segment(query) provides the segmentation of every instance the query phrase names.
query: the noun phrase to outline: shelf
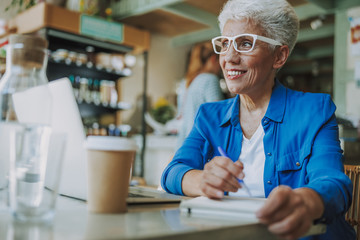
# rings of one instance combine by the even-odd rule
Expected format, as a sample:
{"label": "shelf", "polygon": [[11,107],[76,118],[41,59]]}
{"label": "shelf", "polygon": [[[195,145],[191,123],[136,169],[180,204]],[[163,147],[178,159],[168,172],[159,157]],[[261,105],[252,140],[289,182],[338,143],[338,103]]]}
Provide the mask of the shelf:
{"label": "shelf", "polygon": [[[91,46],[93,48],[93,52],[106,52],[110,53],[114,52],[121,53],[131,52],[132,48],[114,43],[106,42],[88,37],[49,28],[43,28],[37,32],[47,38],[49,42],[49,49],[54,52],[58,49],[66,49],[77,52],[86,52],[87,47]],[[74,63],[67,64],[65,61],[54,61],[53,59],[49,58],[47,73],[48,78],[50,81],[64,77],[68,77],[71,75],[77,75],[81,77],[103,80],[114,80],[131,75],[131,70],[127,69],[123,71],[118,72],[113,69],[99,69],[95,66],[88,67],[85,65],[78,65]]]}
{"label": "shelf", "polygon": [[89,68],[85,65],[80,65],[79,67],[76,63],[67,64],[63,61],[61,62],[57,62],[51,59],[48,62],[47,74],[49,81],[55,80],[64,77],[68,77],[71,75],[77,75],[82,77],[91,78],[96,78],[100,80],[116,80],[122,77],[126,77],[130,75],[132,70],[128,69],[128,73],[123,71],[119,73],[115,72],[114,70],[108,71],[105,69],[98,69],[94,66]]}
{"label": "shelf", "polygon": [[132,107],[131,104],[124,102],[119,102],[117,106],[115,107],[113,107],[109,105],[105,105],[101,104],[102,105],[97,105],[92,103],[80,102],[82,103],[78,103],[79,109],[82,117],[86,117],[99,115],[103,114],[110,113],[110,114],[120,110],[127,110],[131,108]]}
{"label": "shelf", "polygon": [[103,108],[108,109],[109,111],[126,110],[131,109],[131,104],[126,102],[120,102],[115,106],[113,106],[109,104],[108,105],[104,104],[98,104],[83,102],[78,102],[79,105],[83,106],[87,106]]}
{"label": "shelf", "polygon": [[112,51],[125,53],[129,52],[133,50],[131,47],[126,46],[108,42],[105,42],[99,39],[96,39],[80,35],[65,32],[50,28],[44,28],[40,30],[39,29],[39,33],[51,38],[56,38],[73,42],[73,43],[80,44],[84,46],[85,46],[89,45],[102,50],[103,51],[112,52]]}

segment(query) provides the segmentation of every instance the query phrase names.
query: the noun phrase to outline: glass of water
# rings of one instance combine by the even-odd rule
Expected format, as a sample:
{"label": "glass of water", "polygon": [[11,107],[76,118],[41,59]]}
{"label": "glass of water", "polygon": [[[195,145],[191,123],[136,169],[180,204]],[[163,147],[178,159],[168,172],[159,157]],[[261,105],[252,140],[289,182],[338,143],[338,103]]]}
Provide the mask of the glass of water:
{"label": "glass of water", "polygon": [[[19,128],[23,128],[25,124],[29,124],[26,128],[32,129],[30,138],[30,133],[26,134],[27,138],[21,138],[25,141],[27,139],[44,142],[46,137],[33,138],[35,132],[41,136],[46,136],[45,129],[41,134],[35,131],[35,129],[39,130],[46,126],[51,126],[52,108],[52,96],[47,84],[46,69],[48,52],[47,48],[48,44],[47,40],[39,36],[24,34],[10,34],[8,40],[6,47],[6,71],[0,82],[0,187],[0,212],[8,212],[9,197],[10,163],[10,134]],[[42,182],[44,176],[38,175],[38,169],[27,170],[29,164],[35,162],[41,162],[43,163],[36,167],[45,166],[44,161],[34,160],[41,156],[37,153],[39,155],[31,159],[15,160],[21,162],[14,168],[18,169],[18,178],[22,178],[27,184],[16,187],[17,192],[23,188],[28,189],[27,182]],[[38,142],[31,145],[28,141],[25,145],[30,147],[14,154],[15,158],[20,152],[23,157],[28,154],[35,154],[32,152],[39,149],[35,146]],[[42,160],[47,155],[40,151]],[[40,197],[36,199],[32,199],[34,206]],[[46,143],[42,143],[43,150]],[[20,143],[20,137],[16,137]],[[35,188],[31,186],[31,192]]]}
{"label": "glass of water", "polygon": [[57,194],[59,185],[61,169],[65,140],[65,134],[52,133],[50,127],[42,125],[27,125],[22,125],[22,128],[18,128],[10,133],[10,161],[9,184],[9,197],[10,209],[13,215],[17,220],[24,221],[39,222],[52,220],[54,214]]}

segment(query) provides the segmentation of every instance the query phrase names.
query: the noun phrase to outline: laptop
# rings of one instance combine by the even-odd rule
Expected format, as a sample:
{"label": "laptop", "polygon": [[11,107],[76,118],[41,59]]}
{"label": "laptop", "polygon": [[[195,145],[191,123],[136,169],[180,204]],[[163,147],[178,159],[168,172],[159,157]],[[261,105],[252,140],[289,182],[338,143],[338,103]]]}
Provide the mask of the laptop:
{"label": "laptop", "polygon": [[188,199],[189,197],[171,194],[168,193],[162,190],[158,190],[154,188],[145,187],[139,186],[130,186],[129,189],[129,195],[127,199],[127,203],[130,204],[134,204],[155,203],[180,203],[182,199]]}
{"label": "laptop", "polygon": [[[75,99],[70,81],[67,77],[61,79],[49,82],[49,86],[52,96],[53,111],[52,116],[52,124],[53,132],[65,132],[67,136],[66,151],[65,149],[59,193],[59,194],[70,197],[86,201],[87,195],[87,169],[86,152],[83,145],[86,138],[79,110]],[[128,204],[151,203],[159,203],[180,202],[183,197],[167,193],[166,192],[146,187],[131,186],[129,189],[129,194],[130,196],[127,200]]]}

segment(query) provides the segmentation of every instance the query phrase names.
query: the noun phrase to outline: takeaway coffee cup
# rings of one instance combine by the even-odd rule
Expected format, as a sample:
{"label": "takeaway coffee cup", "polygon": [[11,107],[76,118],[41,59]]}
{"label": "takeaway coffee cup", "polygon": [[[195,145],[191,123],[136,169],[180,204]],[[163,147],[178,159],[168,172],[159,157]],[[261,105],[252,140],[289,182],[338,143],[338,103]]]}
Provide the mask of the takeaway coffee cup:
{"label": "takeaway coffee cup", "polygon": [[88,136],[85,146],[87,150],[88,172],[88,197],[87,195],[88,211],[96,213],[122,213],[127,211],[126,199],[128,195],[128,191],[131,167],[135,157],[137,147],[135,141],[127,138],[106,136]]}

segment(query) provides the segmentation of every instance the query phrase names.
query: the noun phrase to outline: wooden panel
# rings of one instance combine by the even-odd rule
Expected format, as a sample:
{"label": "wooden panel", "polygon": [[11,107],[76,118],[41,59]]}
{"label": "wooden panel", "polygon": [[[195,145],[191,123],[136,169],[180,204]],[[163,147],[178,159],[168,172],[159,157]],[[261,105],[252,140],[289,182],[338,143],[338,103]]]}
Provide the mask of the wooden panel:
{"label": "wooden panel", "polygon": [[131,17],[121,20],[123,22],[139,28],[146,29],[152,32],[164,34],[165,35],[171,37],[179,35],[186,33],[203,29],[208,28],[208,26],[188,19],[162,10],[156,10],[145,14]]}
{"label": "wooden panel", "polygon": [[80,13],[72,11],[43,2],[43,3],[38,4],[14,17],[10,22],[9,25],[12,28],[17,28],[17,33],[27,33],[36,31],[44,27],[50,27],[69,32],[79,34],[79,25]]}
{"label": "wooden panel", "polygon": [[205,10],[214,14],[217,15],[219,14],[220,10],[224,4],[228,0],[215,0],[217,1],[211,0],[212,1],[206,0],[186,0],[184,1],[190,5],[191,5],[201,9]]}
{"label": "wooden panel", "polygon": [[[182,16],[159,9],[144,13],[146,14],[137,15],[120,20],[122,22],[139,28],[148,30],[154,33],[162,34],[169,37],[173,37],[192,32],[209,28],[209,26],[203,24],[193,20],[186,18]],[[184,3],[186,3],[197,8],[204,10],[213,14],[217,16],[224,4],[228,0],[184,0]],[[297,6],[308,3],[308,0],[288,0],[293,6]]]}
{"label": "wooden panel", "polygon": [[[185,2],[191,5],[207,11],[212,13],[216,15],[218,15],[225,2],[227,2],[227,0],[210,0],[212,1],[206,0],[185,0]],[[288,1],[293,7],[301,5],[306,4],[309,2],[305,0],[288,0]]]}
{"label": "wooden panel", "polygon": [[[191,5],[207,11],[217,15],[219,14],[220,10],[224,4],[228,0],[210,0],[212,1],[206,0],[185,0],[185,2]],[[293,6],[297,6],[308,3],[308,1],[304,0],[288,0],[289,3]]]}
{"label": "wooden panel", "polygon": [[150,34],[148,31],[140,30],[131,26],[124,25],[124,39],[123,44],[129,46],[134,47],[134,51],[135,53],[139,53],[149,49],[150,47]]}
{"label": "wooden panel", "polygon": [[[78,12],[72,11],[50,4],[43,2],[19,14],[14,18],[10,21],[9,26],[14,29],[17,29],[17,33],[28,33],[37,31],[45,27],[52,28],[75,34],[79,34],[80,24],[80,13]],[[132,47],[137,52],[145,51],[149,48],[150,44],[150,37],[149,32],[137,29],[133,27],[124,25],[124,37],[123,44]]]}

